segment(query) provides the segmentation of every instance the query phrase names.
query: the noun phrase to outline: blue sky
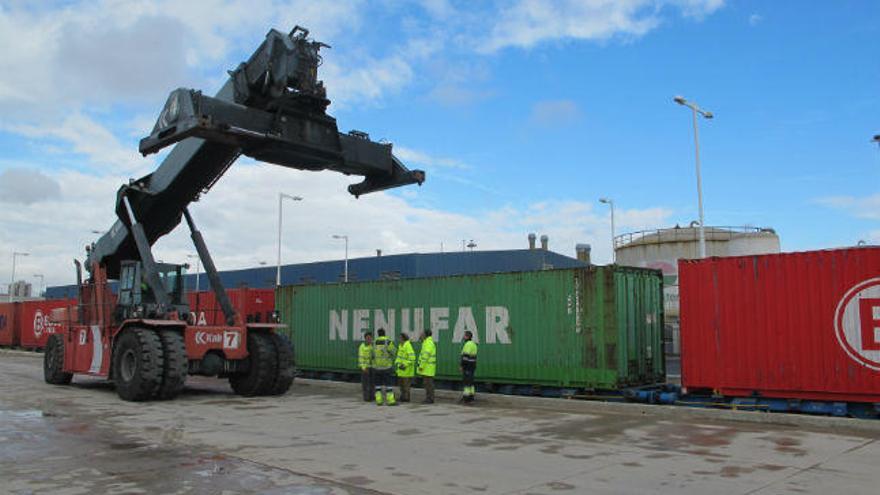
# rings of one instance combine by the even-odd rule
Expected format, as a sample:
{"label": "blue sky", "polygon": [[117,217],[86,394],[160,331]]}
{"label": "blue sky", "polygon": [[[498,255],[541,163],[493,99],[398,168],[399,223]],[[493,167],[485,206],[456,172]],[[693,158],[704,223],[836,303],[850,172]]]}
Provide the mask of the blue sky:
{"label": "blue sky", "polygon": [[[575,241],[592,243],[597,261],[610,259],[608,209],[596,202],[601,195],[614,198],[619,215],[618,233],[687,223],[697,217],[692,131],[689,112],[671,101],[679,93],[712,111],[717,118],[700,122],[706,224],[769,226],[778,230],[784,251],[823,248],[880,240],[880,149],[868,141],[880,131],[879,2],[754,2],[721,0],[505,2],[390,1],[325,3],[265,0],[252,2],[66,2],[32,7],[28,2],[0,2],[0,43],[13,49],[0,57],[0,260],[13,251],[32,250],[23,271],[47,271],[47,281],[67,282],[69,261],[91,237],[88,231],[110,227],[115,187],[129,177],[152,171],[157,161],[136,155],[137,140],[150,128],[169,90],[181,85],[214,92],[230,69],[250,54],[271,26],[287,31],[296,22],[311,28],[313,37],[331,45],[321,71],[341,130],[359,129],[392,142],[405,162],[428,172],[427,184],[352,200],[346,196],[343,177],[293,172],[243,161],[194,210],[222,267],[235,268],[273,259],[276,188],[306,196],[292,217],[284,261],[327,259],[341,255],[329,235],[341,230],[351,234],[353,253],[435,251],[473,238],[482,249],[522,247],[527,232],[548,233],[554,250],[572,255]],[[185,236],[175,235],[157,247],[169,260],[191,253]],[[11,275],[2,261],[0,279]]]}

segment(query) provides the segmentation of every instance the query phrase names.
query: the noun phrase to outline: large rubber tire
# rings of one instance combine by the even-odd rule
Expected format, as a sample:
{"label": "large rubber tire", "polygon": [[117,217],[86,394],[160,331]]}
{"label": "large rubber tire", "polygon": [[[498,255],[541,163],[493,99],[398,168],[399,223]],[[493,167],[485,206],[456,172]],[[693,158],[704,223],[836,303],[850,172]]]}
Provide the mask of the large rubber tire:
{"label": "large rubber tire", "polygon": [[269,395],[283,395],[288,391],[294,381],[295,371],[294,353],[292,345],[288,338],[284,335],[272,332],[269,336],[274,346],[277,359],[276,370],[274,382],[269,391]]}
{"label": "large rubber tire", "polygon": [[67,385],[71,383],[73,377],[72,373],[66,373],[63,371],[65,350],[63,336],[56,334],[49,337],[44,353],[43,367],[44,373],[44,379],[46,383],[57,385]]}
{"label": "large rubber tire", "polygon": [[152,330],[139,328],[126,329],[116,340],[113,355],[113,377],[119,397],[128,401],[141,401],[153,399],[158,395],[162,383],[164,364],[162,345],[158,333]]}
{"label": "large rubber tire", "polygon": [[167,330],[159,330],[158,334],[162,345],[163,355],[163,365],[162,382],[157,395],[157,399],[166,400],[173,399],[183,390],[188,372],[188,362],[183,334],[180,330]]}
{"label": "large rubber tire", "polygon": [[247,341],[249,368],[248,372],[235,374],[229,377],[230,384],[236,394],[248,397],[267,395],[271,390],[274,384],[277,366],[277,358],[275,347],[268,333],[248,332]]}

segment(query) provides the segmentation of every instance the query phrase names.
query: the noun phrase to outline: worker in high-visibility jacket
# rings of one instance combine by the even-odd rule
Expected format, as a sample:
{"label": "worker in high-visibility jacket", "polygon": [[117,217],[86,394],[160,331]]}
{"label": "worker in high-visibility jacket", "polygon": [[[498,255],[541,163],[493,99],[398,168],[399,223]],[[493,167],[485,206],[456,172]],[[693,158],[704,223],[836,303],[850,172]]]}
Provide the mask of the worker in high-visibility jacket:
{"label": "worker in high-visibility jacket", "polygon": [[358,351],[358,366],[361,371],[362,392],[364,401],[369,402],[373,400],[373,334],[367,331],[364,335],[364,340],[360,345]]}
{"label": "worker in high-visibility jacket", "polygon": [[375,400],[377,405],[381,405],[384,403],[390,406],[396,405],[396,401],[394,395],[392,387],[392,376],[396,350],[394,342],[387,337],[383,328],[377,329],[377,337],[374,342],[373,347],[373,374],[375,390]]}
{"label": "worker in high-visibility jacket", "polygon": [[400,338],[400,344],[397,353],[395,364],[399,388],[400,386],[400,402],[410,402],[410,395],[411,381],[415,374],[415,368],[416,356],[408,335],[405,333],[401,333]]}
{"label": "worker in high-visibility jacket", "polygon": [[422,342],[418,360],[418,367],[417,369],[418,375],[422,377],[423,384],[426,396],[424,401],[425,405],[434,403],[434,377],[436,373],[436,346],[432,336],[432,332],[429,328],[422,333]]}
{"label": "worker in high-visibility jacket", "polygon": [[473,335],[471,331],[465,331],[464,336],[464,342],[461,353],[460,360],[460,369],[462,373],[463,391],[460,401],[466,403],[474,402],[475,394],[474,378],[477,362],[477,353],[478,349],[477,345],[473,340]]}

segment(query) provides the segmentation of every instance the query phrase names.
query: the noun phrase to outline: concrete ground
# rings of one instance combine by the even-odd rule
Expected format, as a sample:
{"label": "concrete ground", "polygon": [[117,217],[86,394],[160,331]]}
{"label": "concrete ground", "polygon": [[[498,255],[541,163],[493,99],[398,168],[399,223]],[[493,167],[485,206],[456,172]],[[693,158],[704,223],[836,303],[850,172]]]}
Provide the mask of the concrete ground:
{"label": "concrete ground", "polygon": [[361,402],[358,385],[298,380],[288,396],[248,399],[234,396],[224,381],[192,378],[184,394],[174,402],[122,403],[110,386],[90,379],[77,379],[72,386],[50,386],[42,382],[41,355],[0,351],[0,493],[120,493],[463,494],[687,493],[738,494],[815,493],[877,494],[880,483],[880,427],[877,422],[531,398],[480,395],[476,406],[458,406],[452,393],[444,392],[436,405],[406,404],[391,408]]}

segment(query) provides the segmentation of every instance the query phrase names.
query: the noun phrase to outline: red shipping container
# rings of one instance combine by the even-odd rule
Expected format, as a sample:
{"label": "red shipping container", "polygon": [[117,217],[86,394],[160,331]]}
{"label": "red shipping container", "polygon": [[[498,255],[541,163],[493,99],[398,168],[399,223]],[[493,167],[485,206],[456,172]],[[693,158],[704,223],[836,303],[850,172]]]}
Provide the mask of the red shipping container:
{"label": "red shipping container", "polygon": [[846,249],[679,261],[682,383],[686,390],[709,389],[730,396],[753,396],[837,401],[880,402],[880,248]]}
{"label": "red shipping container", "polygon": [[17,346],[19,342],[18,328],[16,324],[16,303],[0,303],[0,345],[5,346]]}
{"label": "red shipping container", "polygon": [[52,321],[51,314],[53,309],[76,306],[76,299],[51,299],[45,300],[24,301],[17,303],[17,314],[16,319],[21,347],[36,349],[42,349],[46,346],[49,336],[59,331],[61,327],[59,323]]}
{"label": "red shipping container", "polygon": [[[274,289],[260,289],[240,288],[226,290],[233,308],[240,314],[245,322],[263,323],[272,322],[271,317],[274,310],[275,297]],[[191,314],[191,323],[198,325],[224,325],[225,321],[223,313],[212,291],[189,292],[188,297]]]}

